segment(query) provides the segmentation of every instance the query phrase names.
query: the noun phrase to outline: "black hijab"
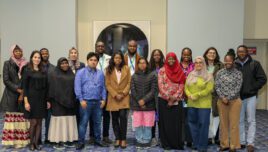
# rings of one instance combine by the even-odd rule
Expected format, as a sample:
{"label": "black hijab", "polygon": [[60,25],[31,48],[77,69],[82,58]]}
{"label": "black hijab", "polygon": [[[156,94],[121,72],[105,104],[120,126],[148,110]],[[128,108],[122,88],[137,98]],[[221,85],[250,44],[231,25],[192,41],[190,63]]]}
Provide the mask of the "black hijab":
{"label": "black hijab", "polygon": [[67,108],[74,108],[76,100],[75,101],[74,86],[74,82],[75,76],[72,71],[70,67],[69,67],[67,71],[62,70],[60,65],[65,61],[68,63],[68,62],[67,58],[61,57],[63,58],[58,59],[57,65],[55,69],[51,74],[49,80],[49,98],[63,106]]}

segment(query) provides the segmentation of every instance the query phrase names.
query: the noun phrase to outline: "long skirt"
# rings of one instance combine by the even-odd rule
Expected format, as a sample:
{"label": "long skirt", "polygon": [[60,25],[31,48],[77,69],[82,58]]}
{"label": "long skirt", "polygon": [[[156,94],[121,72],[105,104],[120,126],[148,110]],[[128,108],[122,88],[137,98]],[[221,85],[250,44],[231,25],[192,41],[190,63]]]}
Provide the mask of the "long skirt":
{"label": "long skirt", "polygon": [[17,146],[15,145],[25,146],[30,143],[29,130],[30,125],[29,122],[24,118],[24,114],[23,113],[15,112],[6,112],[5,115],[4,125],[2,139],[2,145],[9,146]]}
{"label": "long skirt", "polygon": [[48,140],[51,142],[57,142],[55,143],[64,142],[70,142],[77,141],[78,139],[78,131],[77,127],[76,116],[75,115],[71,116],[54,116],[52,115],[51,117],[49,129],[48,136]]}
{"label": "long skirt", "polygon": [[183,149],[183,142],[182,138],[183,136],[182,132],[183,122],[182,116],[183,116],[182,102],[180,102],[179,100],[178,105],[174,105],[170,107],[169,108],[167,104],[168,102],[161,98],[159,98],[159,134],[162,147],[162,148],[167,149]]}

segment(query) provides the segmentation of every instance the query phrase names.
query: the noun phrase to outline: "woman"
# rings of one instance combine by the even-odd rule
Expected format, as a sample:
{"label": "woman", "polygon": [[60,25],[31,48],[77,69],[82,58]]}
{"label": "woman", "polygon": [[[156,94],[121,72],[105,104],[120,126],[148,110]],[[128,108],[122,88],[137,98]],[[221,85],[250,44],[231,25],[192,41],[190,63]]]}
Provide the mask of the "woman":
{"label": "woman", "polygon": [[25,147],[29,142],[29,131],[28,133],[29,126],[29,122],[24,118],[24,114],[22,112],[22,108],[19,106],[23,104],[23,92],[21,86],[21,75],[22,67],[28,63],[23,56],[23,50],[17,45],[13,45],[10,50],[11,56],[9,60],[5,61],[3,71],[3,81],[6,86],[4,90],[1,102],[1,109],[5,114],[5,118],[3,131],[2,138],[2,145],[9,146],[13,146],[17,148]]}
{"label": "woman", "polygon": [[[156,49],[152,51],[150,61],[149,63],[150,69],[153,73],[154,71],[155,76],[157,77],[159,70],[163,67],[164,63],[164,56],[161,50],[160,49]],[[152,128],[152,135],[151,146],[157,146],[158,144],[158,142],[155,135],[156,129],[156,124],[158,124],[159,117],[158,110],[158,85],[156,85],[155,95],[156,111],[155,120],[155,124]],[[157,78],[156,79],[157,81]]]}
{"label": "woman", "polygon": [[[73,47],[69,50],[68,59],[69,65],[73,73],[76,74],[77,71],[85,67],[85,64],[84,63],[79,61],[79,54],[78,50],[74,47]],[[78,100],[77,101],[75,107],[76,113],[77,127],[79,126],[80,118],[79,114],[79,110],[80,104]]]}
{"label": "woman", "polygon": [[208,133],[209,127],[210,111],[212,99],[212,92],[214,84],[213,77],[211,74],[209,74],[207,70],[205,61],[203,57],[199,56],[194,60],[195,66],[195,67],[193,71],[188,75],[185,86],[185,93],[188,99],[188,121],[191,134],[193,140],[194,148],[195,148],[199,151],[206,151],[208,142]]}
{"label": "woman", "polygon": [[72,142],[78,140],[78,133],[75,109],[76,101],[74,91],[74,80],[75,76],[69,66],[68,61],[66,58],[63,57],[58,60],[57,66],[53,72],[49,76],[49,101],[51,102],[52,110],[52,114],[50,122],[48,138],[50,142],[58,143],[53,147],[57,149],[62,149],[64,148],[62,144],[64,142]]}
{"label": "woman", "polygon": [[[218,98],[217,94],[215,90],[213,90],[212,95],[212,110],[210,122],[209,133],[209,144],[212,144],[213,138],[215,143],[217,144],[221,143],[219,141],[219,130],[218,115],[219,117],[217,105]],[[215,79],[217,72],[224,67],[223,63],[220,61],[220,57],[216,48],[212,47],[209,47],[205,52],[203,56],[205,60],[207,66],[208,72],[213,74],[214,79]]]}
{"label": "woman", "polygon": [[[181,56],[180,65],[186,77],[190,74],[189,73],[193,71],[194,69],[194,65],[192,61],[192,50],[190,48],[186,47],[182,49]],[[184,117],[184,126],[183,130],[184,134],[184,140],[186,143],[187,147],[191,147],[192,145],[192,138],[190,133],[189,124],[188,126],[187,111],[187,99],[184,95],[183,107],[184,113],[183,111]]]}
{"label": "woman", "polygon": [[219,112],[220,120],[220,151],[224,151],[230,149],[229,151],[234,152],[238,149],[240,149],[239,125],[240,115],[241,104],[242,104],[240,97],[240,91],[242,84],[243,78],[241,72],[237,70],[234,66],[235,55],[234,50],[230,50],[227,54],[224,59],[225,68],[219,71],[216,76],[215,85],[215,89],[219,97],[219,101],[217,103]]}
{"label": "woman", "polygon": [[112,124],[115,136],[115,147],[119,147],[119,146],[124,149],[127,147],[126,138],[128,119],[128,110],[130,106],[130,94],[129,96],[131,78],[130,69],[126,66],[124,61],[123,54],[119,51],[113,54],[109,62],[109,65],[106,70],[106,77],[105,75],[106,86],[108,93],[108,99],[106,109],[107,111],[111,111],[112,119]]}
{"label": "woman", "polygon": [[183,72],[179,64],[176,54],[172,52],[167,54],[164,66],[160,70],[158,74],[158,78],[159,98],[158,102],[159,108],[159,131],[161,144],[164,149],[183,149],[182,132],[182,104],[181,99],[182,101],[184,87],[185,77]]}
{"label": "woman", "polygon": [[78,56],[79,58],[79,53],[77,49],[74,47],[72,47],[69,51],[68,59],[69,65],[71,69],[73,72],[74,73],[75,73],[80,69],[84,68],[85,66],[86,65],[82,62],[80,62]]}
{"label": "woman", "polygon": [[24,106],[26,111],[25,114],[25,118],[29,119],[30,123],[30,130],[29,128],[30,136],[30,145],[29,149],[33,151],[33,150],[38,149],[36,150],[41,150],[41,148],[38,144],[38,140],[40,136],[42,124],[42,119],[46,117],[47,113],[47,109],[49,109],[50,105],[47,101],[47,88],[48,90],[47,76],[43,70],[42,69],[41,59],[41,55],[39,51],[37,50],[32,52],[30,58],[30,62],[24,70],[23,75],[23,80],[24,102]]}
{"label": "woman", "polygon": [[131,108],[133,111],[133,127],[135,127],[135,133],[137,144],[137,146],[145,147],[149,147],[150,145],[152,134],[152,127],[154,126],[155,122],[155,98],[154,96],[156,88],[156,77],[154,73],[149,71],[148,62],[145,58],[141,57],[137,62],[138,66],[138,71],[132,76],[131,83]]}

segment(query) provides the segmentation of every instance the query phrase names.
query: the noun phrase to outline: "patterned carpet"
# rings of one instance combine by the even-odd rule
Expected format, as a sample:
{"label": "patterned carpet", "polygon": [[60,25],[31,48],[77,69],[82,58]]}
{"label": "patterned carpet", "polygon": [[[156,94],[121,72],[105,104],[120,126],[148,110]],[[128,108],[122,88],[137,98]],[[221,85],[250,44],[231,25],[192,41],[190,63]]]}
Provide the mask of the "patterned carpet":
{"label": "patterned carpet", "polygon": [[[262,110],[257,110],[257,122],[256,143],[256,151],[259,152],[268,152],[268,111]],[[128,146],[125,150],[119,149],[121,148],[116,149],[112,146],[111,146],[107,148],[102,148],[90,145],[86,145],[86,148],[81,151],[85,152],[107,152],[112,151],[119,152],[123,151],[130,152],[160,152],[164,151],[162,148],[158,147],[152,147],[148,149],[137,149],[134,144],[134,133],[131,128],[131,122],[129,121],[127,138],[128,142]],[[29,151],[28,148],[19,149],[15,149],[4,147],[0,144],[0,152],[25,152]],[[42,152],[58,152],[56,151],[61,152],[58,150],[53,149],[52,145],[43,145]],[[208,147],[208,152],[211,152],[218,151],[218,147],[215,145],[213,145]],[[1,114],[0,117],[0,132],[2,132],[3,124],[3,114]],[[75,148],[67,148],[69,149],[61,150],[62,151],[68,152],[72,152],[76,151]],[[111,126],[110,129],[110,134],[112,139],[114,139],[114,135],[113,134]],[[192,150],[188,148],[185,148],[184,152],[191,152]],[[246,150],[240,150],[240,152],[246,152]],[[170,150],[172,152],[177,150]]]}

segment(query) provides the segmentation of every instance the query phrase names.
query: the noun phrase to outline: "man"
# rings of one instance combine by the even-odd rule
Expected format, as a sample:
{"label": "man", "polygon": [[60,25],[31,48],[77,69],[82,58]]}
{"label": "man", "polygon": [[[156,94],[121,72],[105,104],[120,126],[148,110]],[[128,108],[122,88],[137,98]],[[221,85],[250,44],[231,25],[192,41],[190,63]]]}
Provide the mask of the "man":
{"label": "man", "polygon": [[[240,116],[240,138],[241,148],[245,148],[247,144],[247,151],[249,152],[253,152],[254,150],[254,144],[256,128],[256,122],[255,118],[256,114],[256,100],[258,92],[258,90],[262,88],[265,83],[266,83],[267,79],[266,75],[261,65],[258,61],[252,59],[252,58],[248,53],[248,51],[247,46],[243,45],[239,45],[237,49],[237,53],[238,57],[235,62],[237,69],[239,69],[243,74],[243,82],[240,94],[241,95],[242,103],[241,111]],[[247,138],[246,140],[245,121],[245,116],[247,116],[248,128],[247,134]]]}
{"label": "man", "polygon": [[105,106],[107,93],[105,86],[105,82],[104,75],[102,71],[96,68],[99,60],[98,56],[95,52],[90,52],[87,56],[87,62],[88,66],[78,71],[75,78],[75,92],[76,96],[80,103],[80,107],[79,112],[80,112],[79,135],[79,142],[76,148],[78,150],[82,150],[85,146],[85,137],[88,121],[92,117],[95,142],[94,143],[99,146],[104,147],[108,146],[105,143],[101,142],[101,126],[102,108]]}
{"label": "man", "polygon": [[[50,58],[49,50],[47,48],[43,48],[41,49],[40,49],[42,64],[44,70],[48,75],[51,72],[55,69],[55,66],[49,62],[49,56]],[[50,142],[48,140],[48,133],[50,121],[51,115],[51,109],[48,109],[48,113],[46,118],[45,121],[45,144],[50,144]],[[43,136],[40,136],[40,143],[41,141],[41,137]]]}
{"label": "man", "polygon": [[124,56],[125,63],[129,66],[131,74],[132,76],[135,72],[135,71],[139,70],[138,69],[137,63],[140,57],[140,56],[137,52],[137,44],[136,40],[129,40],[128,43],[128,51]]}
{"label": "man", "polygon": [[[104,72],[105,75],[105,70],[109,63],[111,57],[103,52],[105,52],[105,47],[104,42],[100,41],[97,41],[95,45],[95,51],[98,55],[99,57],[99,61],[97,66],[97,70],[98,69]],[[109,138],[109,134],[110,118],[110,114],[107,110],[106,112],[106,104],[102,111],[103,113],[103,124],[102,122],[103,128],[103,142],[105,142],[107,144],[111,144],[112,142]],[[92,144],[94,143],[94,135],[92,119],[90,119],[90,138],[89,143]]]}

